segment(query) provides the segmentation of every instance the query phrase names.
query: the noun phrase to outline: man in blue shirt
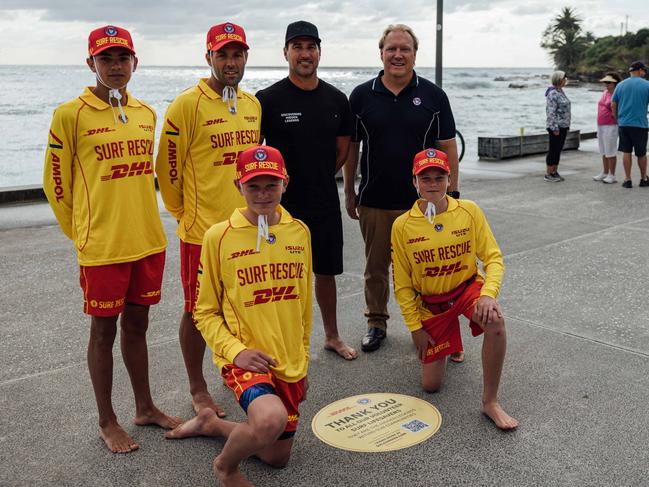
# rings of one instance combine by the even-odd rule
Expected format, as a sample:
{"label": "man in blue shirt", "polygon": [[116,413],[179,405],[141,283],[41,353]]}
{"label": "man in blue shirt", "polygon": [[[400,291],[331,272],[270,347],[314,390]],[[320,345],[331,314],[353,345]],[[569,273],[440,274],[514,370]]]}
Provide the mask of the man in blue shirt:
{"label": "man in blue shirt", "polygon": [[639,187],[649,187],[649,179],[647,175],[647,158],[646,154],[648,133],[647,109],[649,105],[649,81],[644,79],[647,73],[647,68],[640,60],[632,63],[629,69],[630,77],[618,84],[612,98],[612,112],[618,123],[619,131],[619,149],[623,154],[623,161],[625,173],[625,180],[621,186],[625,188],[632,188],[631,176],[632,158],[632,151],[635,151],[641,176]]}

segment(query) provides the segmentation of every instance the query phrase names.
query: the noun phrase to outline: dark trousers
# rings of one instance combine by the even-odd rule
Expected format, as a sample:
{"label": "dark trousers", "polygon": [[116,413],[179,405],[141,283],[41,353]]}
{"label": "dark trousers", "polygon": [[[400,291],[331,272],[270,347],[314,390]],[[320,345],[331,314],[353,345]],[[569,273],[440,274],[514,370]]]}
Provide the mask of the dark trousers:
{"label": "dark trousers", "polygon": [[549,134],[549,149],[546,158],[546,164],[549,166],[558,165],[559,163],[561,152],[563,148],[567,134],[569,128],[559,128],[559,134],[555,135],[550,129],[547,129]]}

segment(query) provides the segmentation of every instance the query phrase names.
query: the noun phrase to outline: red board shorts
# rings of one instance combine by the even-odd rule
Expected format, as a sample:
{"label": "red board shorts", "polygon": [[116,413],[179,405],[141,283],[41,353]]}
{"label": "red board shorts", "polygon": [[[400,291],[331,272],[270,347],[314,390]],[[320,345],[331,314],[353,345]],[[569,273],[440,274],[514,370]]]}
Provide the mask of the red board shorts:
{"label": "red board shorts", "polygon": [[[456,299],[448,310],[421,322],[424,330],[433,338],[435,345],[429,345],[424,363],[431,363],[452,354],[463,350],[458,316],[463,315],[470,320],[475,310],[475,305],[479,298],[483,282],[475,279]],[[472,336],[478,336],[483,333],[483,329],[476,322],[470,321]]]}
{"label": "red board shorts", "polygon": [[282,402],[287,410],[288,420],[285,430],[280,439],[290,438],[296,432],[299,415],[299,404],[304,399],[305,391],[305,378],[293,383],[286,382],[277,378],[270,373],[257,373],[239,368],[232,364],[228,364],[223,367],[222,372],[222,376],[226,385],[232,390],[237,400],[245,411],[247,411],[248,406],[257,395],[250,400],[245,393],[252,388],[259,385],[269,385]]}
{"label": "red board shorts", "polygon": [[183,311],[192,313],[195,307],[197,290],[197,279],[202,245],[187,243],[180,240],[180,271],[185,303]]}
{"label": "red board shorts", "polygon": [[165,251],[131,262],[94,266],[80,266],[80,285],[84,294],[84,313],[93,316],[102,317],[115,316],[122,312],[126,303],[149,306],[160,302],[162,280],[165,262]]}

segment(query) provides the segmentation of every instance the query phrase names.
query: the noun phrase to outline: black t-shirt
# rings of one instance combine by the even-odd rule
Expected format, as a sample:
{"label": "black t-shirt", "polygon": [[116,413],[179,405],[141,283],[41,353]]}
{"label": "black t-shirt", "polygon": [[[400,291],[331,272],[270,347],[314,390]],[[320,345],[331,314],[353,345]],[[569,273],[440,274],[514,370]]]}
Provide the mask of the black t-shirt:
{"label": "black t-shirt", "polygon": [[377,77],[356,87],[350,97],[352,111],[356,118],[356,128],[351,140],[362,143],[361,166],[361,181],[359,189],[359,205],[382,209],[409,209],[418,197],[412,182],[412,162],[415,154],[427,148],[434,147],[437,140],[455,139],[455,124],[449,101],[444,91],[428,80],[419,77],[414,73],[410,84],[396,96],[382,85],[382,70]]}
{"label": "black t-shirt", "polygon": [[289,79],[285,78],[256,94],[262,106],[261,132],[267,144],[280,150],[284,158],[290,179],[286,192],[283,196],[282,203],[290,212],[331,210],[340,208],[337,185],[335,179],[336,149],[336,136],[352,136],[354,131],[353,119],[347,97],[341,91],[320,79],[316,89],[309,91],[303,90],[294,85]]}

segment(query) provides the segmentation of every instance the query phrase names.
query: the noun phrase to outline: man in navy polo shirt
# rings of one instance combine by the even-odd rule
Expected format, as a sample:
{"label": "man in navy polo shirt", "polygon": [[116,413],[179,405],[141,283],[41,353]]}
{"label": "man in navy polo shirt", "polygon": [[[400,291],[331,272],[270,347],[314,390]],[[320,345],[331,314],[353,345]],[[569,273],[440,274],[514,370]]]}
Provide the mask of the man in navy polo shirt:
{"label": "man in navy polo shirt", "polygon": [[[449,194],[458,199],[458,161],[454,120],[449,101],[444,91],[429,81],[418,76],[413,70],[419,42],[411,28],[401,23],[386,28],[379,42],[380,54],[384,68],[377,77],[356,87],[350,97],[352,111],[356,118],[356,125],[349,156],[344,168],[346,208],[350,218],[358,219],[365,244],[365,295],[368,330],[362,341],[362,350],[368,352],[378,349],[386,335],[388,314],[390,249],[390,234],[393,221],[412,206],[418,195],[412,184],[411,164],[415,154],[428,147],[437,147],[446,153],[451,171]],[[361,143],[361,182],[357,193],[355,187],[355,177]]]}

